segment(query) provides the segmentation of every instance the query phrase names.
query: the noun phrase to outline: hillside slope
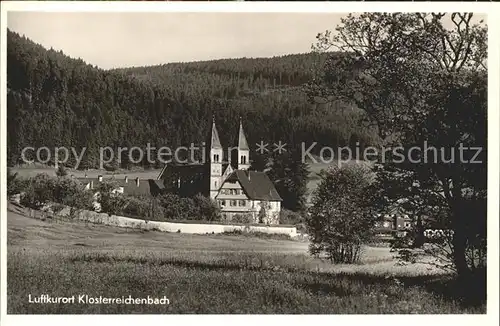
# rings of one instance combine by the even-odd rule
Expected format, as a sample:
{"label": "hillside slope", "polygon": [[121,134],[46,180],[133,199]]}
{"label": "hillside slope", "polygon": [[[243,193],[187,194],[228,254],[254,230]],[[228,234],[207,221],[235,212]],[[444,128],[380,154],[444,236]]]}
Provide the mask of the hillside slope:
{"label": "hillside slope", "polygon": [[[203,141],[208,133],[213,115],[216,119],[223,146],[233,145],[236,141],[239,118],[243,119],[250,147],[262,140],[272,143],[280,140],[292,146],[300,146],[301,142],[337,147],[356,143],[369,144],[373,141],[373,133],[358,126],[359,113],[339,103],[331,105],[318,105],[309,103],[300,86],[312,77],[324,58],[314,54],[301,54],[272,58],[248,59],[229,59],[201,62],[167,64],[158,66],[130,68],[107,71],[67,56],[61,51],[46,49],[23,36],[8,30],[7,40],[8,132],[8,165],[20,164],[20,152],[24,147],[59,146],[73,147],[78,151],[87,147],[81,168],[97,167],[100,146],[145,147],[148,143],[156,147],[164,146],[175,147]],[[124,154],[121,165],[128,168],[131,164]],[[146,158],[139,164],[148,165]]]}

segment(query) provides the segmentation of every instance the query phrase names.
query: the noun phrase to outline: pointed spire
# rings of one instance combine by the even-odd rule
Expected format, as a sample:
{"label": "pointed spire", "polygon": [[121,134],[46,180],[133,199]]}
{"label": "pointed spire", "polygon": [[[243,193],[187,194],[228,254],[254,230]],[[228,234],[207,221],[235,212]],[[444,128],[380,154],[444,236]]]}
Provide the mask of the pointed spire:
{"label": "pointed spire", "polygon": [[239,136],[238,145],[238,149],[243,150],[249,150],[249,147],[244,133],[242,124],[241,117],[240,117]]}
{"label": "pointed spire", "polygon": [[210,145],[212,149],[215,148],[222,148],[220,141],[220,139],[216,128],[215,121],[215,116],[213,116],[213,121],[211,133],[211,138]]}

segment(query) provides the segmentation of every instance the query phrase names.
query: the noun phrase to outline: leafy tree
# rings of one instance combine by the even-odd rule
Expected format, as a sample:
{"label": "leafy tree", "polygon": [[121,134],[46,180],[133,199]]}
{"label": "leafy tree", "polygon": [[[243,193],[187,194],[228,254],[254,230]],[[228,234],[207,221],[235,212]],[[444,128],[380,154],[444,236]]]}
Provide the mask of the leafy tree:
{"label": "leafy tree", "polygon": [[56,182],[55,178],[43,173],[29,179],[29,181],[25,190],[21,197],[21,204],[27,207],[35,209],[40,209],[53,200],[54,196],[54,191],[56,187]]}
{"label": "leafy tree", "polygon": [[194,204],[196,209],[199,211],[198,215],[200,219],[208,221],[215,221],[220,220],[221,215],[219,206],[210,198],[199,194],[197,194],[193,199]]}
{"label": "leafy tree", "polygon": [[270,208],[268,203],[266,202],[261,202],[261,207],[258,213],[258,222],[261,223],[266,223],[268,218],[267,217],[267,213],[269,209]]}
{"label": "leafy tree", "polygon": [[282,224],[291,225],[295,225],[301,223],[303,223],[304,219],[303,215],[300,214],[286,209],[281,209],[279,219],[279,223]]}
{"label": "leafy tree", "polygon": [[69,206],[76,209],[91,209],[93,201],[93,195],[91,191],[85,190],[83,186],[80,182],[73,179],[67,178],[56,178],[55,183],[52,195],[52,199],[54,202]]}
{"label": "leafy tree", "polygon": [[372,208],[373,192],[370,186],[371,178],[370,171],[362,166],[354,165],[347,165],[340,168],[335,166],[328,171],[324,171],[320,174],[322,179],[313,198],[313,205],[309,211],[310,215],[306,219],[306,225],[311,242],[309,247],[311,254],[316,255],[323,254],[334,263],[353,263],[359,260],[361,252],[361,245],[371,238],[375,220]]}
{"label": "leafy tree", "polygon": [[[438,220],[453,231],[450,257],[459,276],[468,277],[478,266],[468,256],[470,252],[476,252],[478,246],[485,247],[486,223],[486,175],[487,41],[485,24],[473,24],[473,15],[468,13],[438,14],[367,13],[357,16],[350,15],[342,20],[335,33],[327,32],[319,35],[315,49],[322,51],[334,49],[345,52],[345,56],[333,58],[326,63],[322,75],[308,85],[309,96],[343,100],[356,106],[364,112],[367,122],[374,124],[385,147],[402,148],[407,159],[400,162],[390,153],[383,163],[384,173],[379,174],[379,183],[384,187],[383,197],[389,201],[403,200],[414,217],[426,217],[427,222]],[[465,151],[462,159],[457,152],[454,160],[449,160],[452,151],[457,151],[458,146],[482,148],[475,165],[470,162],[477,152]],[[411,148],[423,148],[434,146],[438,151],[416,151]],[[453,27],[447,29],[443,23],[447,18]]]}
{"label": "leafy tree", "polygon": [[165,212],[164,208],[157,203],[156,198],[148,196],[140,196],[138,197],[132,196],[125,197],[126,202],[123,208],[123,214],[130,217],[161,221],[165,219]]}
{"label": "leafy tree", "polygon": [[246,224],[249,224],[254,223],[254,219],[251,213],[242,213],[240,214],[236,214],[232,216],[231,222]]}
{"label": "leafy tree", "polygon": [[294,211],[301,211],[305,209],[305,205],[307,188],[307,182],[309,174],[309,170],[307,164],[302,161],[300,151],[291,149],[290,151],[282,152],[280,155],[277,151],[271,154],[266,157],[266,163],[264,171],[266,171],[269,177],[274,184],[278,193],[283,198],[282,206],[287,209]]}
{"label": "leafy tree", "polygon": [[100,182],[97,188],[97,193],[98,201],[101,206],[101,211],[109,214],[107,215],[117,215],[122,213],[124,208],[126,205],[126,199],[119,193],[115,190],[118,188],[116,182],[109,180],[105,180],[107,181]]}
{"label": "leafy tree", "polygon": [[24,180],[19,177],[17,172],[13,173],[11,169],[9,167],[7,170],[7,192],[8,196],[10,196],[15,195],[20,193],[25,189],[26,185],[26,180]]}
{"label": "leafy tree", "polygon": [[68,173],[66,169],[63,165],[59,165],[57,168],[56,173],[57,176],[62,177],[63,177],[68,175]]}

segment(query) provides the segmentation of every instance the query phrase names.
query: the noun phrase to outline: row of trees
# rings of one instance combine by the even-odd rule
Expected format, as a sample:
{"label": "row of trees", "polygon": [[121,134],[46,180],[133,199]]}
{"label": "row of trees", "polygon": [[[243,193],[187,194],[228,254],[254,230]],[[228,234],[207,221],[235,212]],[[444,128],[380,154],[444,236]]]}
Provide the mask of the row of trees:
{"label": "row of trees", "polygon": [[112,191],[117,188],[113,181],[101,182],[95,191],[85,189],[79,181],[66,176],[57,176],[53,177],[46,174],[39,174],[30,178],[21,178],[9,170],[7,184],[8,196],[20,194],[20,204],[33,209],[41,209],[48,205],[58,204],[71,207],[73,211],[84,210],[95,210],[98,203],[100,207],[100,211],[112,215],[124,215],[149,220],[199,220],[210,221],[221,220],[220,211],[217,205],[209,198],[199,195],[192,198],[181,198],[172,194],[164,194],[156,198],[149,196],[138,197],[123,195]]}
{"label": "row of trees", "polygon": [[[220,209],[214,201],[209,198],[199,194],[191,198],[183,198],[171,193],[166,193],[156,197],[148,196],[126,196],[113,191],[118,185],[112,180],[100,183],[96,191],[85,190],[79,181],[69,177],[62,167],[58,169],[57,176],[53,177],[46,174],[40,174],[30,178],[22,178],[8,170],[7,191],[9,196],[20,194],[20,204],[37,210],[49,205],[53,208],[60,206],[70,206],[73,212],[80,210],[95,210],[98,203],[100,211],[112,215],[119,215],[148,220],[165,221],[173,220],[184,221],[192,220],[201,221],[222,221]],[[301,215],[284,209],[280,219],[282,224],[297,224],[301,222]],[[253,219],[235,219],[231,221],[241,223],[256,223]],[[258,214],[265,215],[265,208]]]}

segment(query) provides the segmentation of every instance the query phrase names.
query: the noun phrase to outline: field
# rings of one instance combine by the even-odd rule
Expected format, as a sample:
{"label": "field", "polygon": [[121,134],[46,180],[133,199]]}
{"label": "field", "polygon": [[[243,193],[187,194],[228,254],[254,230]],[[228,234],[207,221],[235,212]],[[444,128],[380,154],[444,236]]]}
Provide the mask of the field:
{"label": "field", "polygon": [[[366,247],[361,263],[356,265],[334,265],[307,255],[307,243],[298,241],[265,239],[231,235],[193,235],[124,229],[74,222],[41,221],[25,217],[21,209],[10,205],[8,215],[8,314],[31,313],[37,314],[64,313],[249,313],[333,314],[366,313],[484,313],[485,307],[461,303],[445,275],[423,264],[397,266],[388,248]],[[118,297],[130,295],[134,297],[168,297],[170,305],[66,304],[29,304],[28,297],[31,293],[32,297],[47,294],[53,297],[87,294],[91,296]]]}

